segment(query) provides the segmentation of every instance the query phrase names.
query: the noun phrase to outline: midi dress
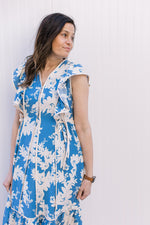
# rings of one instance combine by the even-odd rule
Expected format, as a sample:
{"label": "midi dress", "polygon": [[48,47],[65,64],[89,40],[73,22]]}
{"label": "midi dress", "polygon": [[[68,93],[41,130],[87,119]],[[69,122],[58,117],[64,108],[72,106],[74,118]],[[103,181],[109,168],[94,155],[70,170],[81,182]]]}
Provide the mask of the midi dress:
{"label": "midi dress", "polygon": [[82,225],[82,221],[80,201],[76,198],[83,179],[84,171],[85,173],[83,154],[79,138],[76,129],[74,121],[72,92],[71,83],[71,76],[83,74],[87,77],[88,83],[90,87],[89,75],[81,64],[75,63],[66,57],[48,76],[42,87],[40,72],[36,74],[30,86],[26,87],[18,87],[24,80],[26,76],[25,71],[25,61],[14,71],[12,79],[16,92],[13,102],[14,106],[20,110],[20,121],[16,141],[16,145],[14,155],[12,172],[13,176],[12,187],[12,193],[8,192],[8,196],[3,215],[3,225],[27,225],[25,224],[34,225]]}

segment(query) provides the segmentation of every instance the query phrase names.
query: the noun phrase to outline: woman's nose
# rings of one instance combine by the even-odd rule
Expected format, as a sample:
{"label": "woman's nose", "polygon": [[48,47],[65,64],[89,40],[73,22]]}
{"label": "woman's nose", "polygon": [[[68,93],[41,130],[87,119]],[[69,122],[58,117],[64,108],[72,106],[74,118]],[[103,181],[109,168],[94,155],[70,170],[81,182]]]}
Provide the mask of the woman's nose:
{"label": "woman's nose", "polygon": [[68,44],[72,45],[73,43],[72,38],[69,38],[68,36],[67,40],[67,44]]}

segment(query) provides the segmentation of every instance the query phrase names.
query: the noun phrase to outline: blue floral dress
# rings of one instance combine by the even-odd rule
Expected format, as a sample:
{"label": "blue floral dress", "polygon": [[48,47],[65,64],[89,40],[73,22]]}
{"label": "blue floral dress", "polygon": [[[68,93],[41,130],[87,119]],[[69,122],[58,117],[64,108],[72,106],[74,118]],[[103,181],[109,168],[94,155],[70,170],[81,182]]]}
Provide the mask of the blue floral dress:
{"label": "blue floral dress", "polygon": [[82,151],[79,139],[75,128],[73,112],[73,104],[71,84],[71,76],[75,75],[86,74],[89,83],[89,77],[81,64],[76,64],[67,58],[62,61],[48,77],[43,86],[41,85],[40,72],[36,75],[30,86],[26,88],[17,86],[25,80],[25,62],[16,69],[13,74],[13,81],[16,91],[14,100],[14,104],[21,112],[13,163],[13,170],[12,193],[9,192],[4,212],[3,221],[3,225],[9,224],[12,225],[26,224],[33,225],[39,224],[46,225],[78,225],[82,224],[80,201],[76,197],[84,175],[84,164]]}

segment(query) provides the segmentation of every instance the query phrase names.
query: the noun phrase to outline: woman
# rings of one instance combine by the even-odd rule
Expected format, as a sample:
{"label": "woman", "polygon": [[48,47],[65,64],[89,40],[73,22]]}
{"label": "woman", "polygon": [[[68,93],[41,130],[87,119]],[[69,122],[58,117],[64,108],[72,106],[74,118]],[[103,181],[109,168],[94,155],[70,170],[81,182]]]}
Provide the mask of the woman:
{"label": "woman", "polygon": [[9,172],[3,184],[9,193],[3,219],[3,225],[10,224],[69,224],[82,224],[80,203],[79,199],[83,200],[91,193],[91,185],[94,180],[93,173],[93,163],[92,140],[91,130],[88,118],[88,108],[89,76],[84,71],[82,65],[73,62],[68,59],[68,56],[73,47],[75,32],[76,27],[73,20],[64,14],[56,13],[47,16],[42,20],[37,33],[33,55],[26,58],[25,62],[14,71],[13,76],[13,81],[16,91],[14,102],[16,109],[16,113],[12,129],[11,150],[11,156]]}

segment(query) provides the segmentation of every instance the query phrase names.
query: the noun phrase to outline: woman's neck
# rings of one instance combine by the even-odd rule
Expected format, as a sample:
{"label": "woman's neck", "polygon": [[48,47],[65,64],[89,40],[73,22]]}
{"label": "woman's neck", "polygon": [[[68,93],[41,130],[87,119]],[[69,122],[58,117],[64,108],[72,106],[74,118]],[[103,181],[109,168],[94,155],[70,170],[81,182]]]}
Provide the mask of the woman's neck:
{"label": "woman's neck", "polygon": [[46,64],[44,70],[47,71],[55,69],[61,62],[61,60],[62,62],[64,58],[63,57],[49,56],[46,62]]}

